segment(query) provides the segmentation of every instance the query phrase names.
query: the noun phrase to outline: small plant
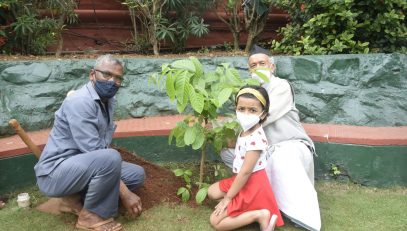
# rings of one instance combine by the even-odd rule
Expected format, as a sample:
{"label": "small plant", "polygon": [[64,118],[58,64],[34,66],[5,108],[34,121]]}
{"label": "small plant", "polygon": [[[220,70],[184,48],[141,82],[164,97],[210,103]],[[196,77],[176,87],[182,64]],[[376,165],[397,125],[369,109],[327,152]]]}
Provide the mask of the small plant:
{"label": "small plant", "polygon": [[223,63],[217,67],[215,71],[205,72],[202,65],[199,60],[194,57],[175,61],[170,64],[163,64],[161,74],[155,74],[149,79],[161,89],[164,85],[167,94],[172,102],[175,102],[178,112],[192,111],[184,120],[177,123],[175,128],[171,132],[169,136],[169,145],[174,139],[177,147],[191,146],[193,150],[201,149],[200,169],[198,185],[203,191],[198,193],[206,196],[203,180],[207,145],[213,144],[217,152],[227,145],[227,140],[236,136],[237,129],[239,129],[238,123],[234,121],[225,123],[221,126],[209,126],[218,124],[218,110],[239,90],[241,86],[249,84],[258,84],[258,82],[250,78],[246,79],[241,79],[237,70],[231,67],[228,63]]}
{"label": "small plant", "polygon": [[175,169],[173,171],[175,175],[175,176],[183,178],[186,184],[185,183],[185,187],[180,187],[177,192],[177,194],[179,197],[180,195],[183,202],[187,202],[190,198],[192,185],[191,186],[191,181],[192,171],[189,169],[184,170],[182,169]]}
{"label": "small plant", "polygon": [[330,173],[331,176],[335,179],[336,179],[340,176],[342,172],[340,171],[339,166],[335,164],[331,164]]}

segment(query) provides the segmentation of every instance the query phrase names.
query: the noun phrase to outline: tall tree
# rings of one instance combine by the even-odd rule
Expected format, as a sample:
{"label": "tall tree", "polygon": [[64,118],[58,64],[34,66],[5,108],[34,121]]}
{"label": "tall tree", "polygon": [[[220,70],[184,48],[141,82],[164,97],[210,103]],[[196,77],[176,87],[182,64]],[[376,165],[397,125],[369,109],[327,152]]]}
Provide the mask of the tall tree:
{"label": "tall tree", "polygon": [[263,32],[264,28],[268,15],[271,10],[271,0],[244,0],[242,6],[243,4],[244,14],[245,28],[248,34],[247,42],[246,43],[245,52],[249,52],[252,46],[258,41],[259,35]]}
{"label": "tall tree", "polygon": [[[242,8],[242,0],[213,0],[214,6],[214,11],[218,18],[227,25],[233,36],[233,46],[235,51],[240,50],[240,35],[243,29],[243,25]],[[222,13],[218,12],[218,10],[222,10]]]}

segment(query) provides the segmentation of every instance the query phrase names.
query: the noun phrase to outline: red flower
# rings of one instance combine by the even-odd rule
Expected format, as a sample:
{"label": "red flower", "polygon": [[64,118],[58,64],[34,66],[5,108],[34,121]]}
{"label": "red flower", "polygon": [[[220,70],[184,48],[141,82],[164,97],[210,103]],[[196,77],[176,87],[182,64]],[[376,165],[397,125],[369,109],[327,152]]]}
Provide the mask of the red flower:
{"label": "red flower", "polygon": [[255,141],[253,141],[249,144],[252,145],[254,146],[255,145]]}

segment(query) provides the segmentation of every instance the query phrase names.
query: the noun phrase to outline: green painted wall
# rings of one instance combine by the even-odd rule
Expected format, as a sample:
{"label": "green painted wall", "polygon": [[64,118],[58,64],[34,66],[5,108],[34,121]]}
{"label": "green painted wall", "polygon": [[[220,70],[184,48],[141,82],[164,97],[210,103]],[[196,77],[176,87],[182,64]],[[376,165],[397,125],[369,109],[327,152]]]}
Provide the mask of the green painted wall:
{"label": "green painted wall", "polygon": [[35,177],[33,168],[36,162],[37,162],[37,158],[32,154],[27,154],[25,155],[9,158],[0,159],[0,195],[4,193],[9,192],[23,188],[23,187],[35,185]]}
{"label": "green painted wall", "polygon": [[342,173],[338,178],[347,178],[352,181],[361,184],[371,186],[387,186],[398,185],[407,186],[407,146],[371,146],[328,143],[316,143],[316,148],[318,155],[315,159],[315,174],[318,179],[332,178],[330,177],[331,164],[337,165]]}
{"label": "green painted wall", "polygon": [[[333,179],[330,174],[331,164],[337,165],[343,174],[339,178],[351,179],[354,182],[361,184],[370,186],[385,187],[394,185],[407,186],[407,146],[372,146],[352,145],[329,143],[316,143],[316,148],[319,156],[315,158],[315,173],[316,179]],[[139,155],[152,162],[180,162],[199,161],[200,153],[189,148],[179,148],[168,145],[168,137],[162,136],[156,137],[131,137],[114,139],[114,144],[119,147],[123,147]],[[33,168],[36,162],[36,158],[31,154],[24,155],[12,158],[0,159],[0,195],[23,187],[35,184],[35,180]],[[210,148],[208,151],[208,160],[221,160]]]}
{"label": "green painted wall", "polygon": [[[277,76],[287,79],[291,82],[295,90],[297,106],[301,113],[302,122],[313,123],[325,123],[370,126],[398,126],[407,125],[407,55],[401,54],[371,54],[367,55],[336,55],[314,56],[276,56]],[[59,107],[69,90],[78,88],[88,81],[88,74],[95,60],[83,60],[10,61],[0,62],[0,136],[14,134],[7,122],[12,118],[18,119],[26,130],[35,130],[52,127],[54,113]],[[160,91],[154,86],[148,83],[148,79],[151,74],[160,71],[162,64],[174,61],[174,59],[166,59],[132,58],[123,60],[125,64],[125,85],[117,94],[118,103],[115,112],[115,119],[159,115],[177,114],[176,108],[169,100],[165,93]],[[214,70],[220,63],[229,63],[236,68],[242,77],[248,77],[247,62],[247,57],[204,57],[200,59],[204,66],[205,70]]]}

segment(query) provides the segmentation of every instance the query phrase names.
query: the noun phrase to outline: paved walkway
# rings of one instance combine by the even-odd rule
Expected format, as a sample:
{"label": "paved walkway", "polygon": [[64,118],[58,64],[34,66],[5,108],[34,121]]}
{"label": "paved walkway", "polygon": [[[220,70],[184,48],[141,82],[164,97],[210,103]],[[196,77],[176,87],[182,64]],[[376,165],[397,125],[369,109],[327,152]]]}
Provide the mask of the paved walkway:
{"label": "paved walkway", "polygon": [[[373,127],[355,126],[341,125],[319,124],[303,124],[307,132],[314,141],[319,142],[325,142],[376,146],[379,145],[390,146],[407,145],[407,126],[397,127]],[[117,127],[114,137],[118,138],[122,137],[141,136],[164,136],[168,135],[177,122],[183,119],[183,116],[175,115],[177,116],[164,116],[137,118],[116,121]],[[0,158],[10,157],[25,154],[31,152],[17,135],[0,139]],[[28,136],[32,139],[32,141],[42,149],[47,141],[50,129],[40,131],[28,132]]]}

